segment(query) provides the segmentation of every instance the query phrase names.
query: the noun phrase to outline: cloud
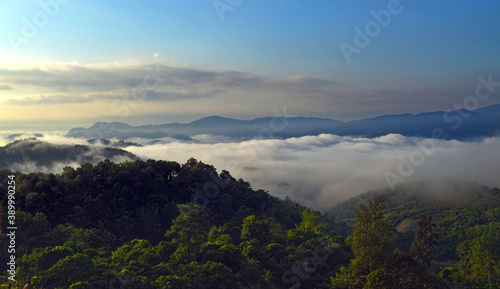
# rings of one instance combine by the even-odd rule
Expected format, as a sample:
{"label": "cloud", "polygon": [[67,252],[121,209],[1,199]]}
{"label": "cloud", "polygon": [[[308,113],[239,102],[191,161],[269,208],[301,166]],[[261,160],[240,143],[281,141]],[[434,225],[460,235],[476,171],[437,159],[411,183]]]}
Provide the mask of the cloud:
{"label": "cloud", "polygon": [[273,84],[292,85],[296,85],[308,87],[319,87],[340,84],[337,81],[321,79],[308,77],[300,75],[296,75],[298,76],[291,76],[284,78],[276,78],[268,80],[268,82]]}
{"label": "cloud", "polygon": [[5,104],[12,105],[42,105],[48,104],[71,103],[81,103],[92,102],[94,99],[90,98],[77,95],[53,94],[39,94],[35,95],[31,95],[19,98],[14,99],[10,99],[5,102]]}
{"label": "cloud", "polygon": [[160,52],[156,52],[153,54],[153,58],[156,59],[161,59],[162,58],[162,54]]}
{"label": "cloud", "polygon": [[[475,87],[463,86],[370,89],[360,89],[363,84],[340,82],[336,80],[300,75],[269,77],[262,74],[243,71],[192,67],[158,56],[153,63],[136,61],[91,64],[69,63],[46,63],[42,65],[19,67],[0,67],[0,83],[7,88],[15,87],[15,92],[5,91],[1,101],[4,119],[21,122],[36,122],[41,125],[58,120],[62,123],[93,122],[108,119],[121,122],[136,119],[134,124],[161,123],[177,121],[182,118],[192,120],[211,115],[218,115],[235,118],[251,118],[273,115],[273,111],[286,107],[292,115],[330,118],[344,121],[397,113],[413,113],[451,109],[463,104],[466,97],[475,92]],[[480,107],[499,102],[500,90],[496,90],[487,100],[481,100]],[[19,109],[26,113],[18,114]]]}
{"label": "cloud", "polygon": [[147,101],[178,101],[194,99],[199,99],[210,98],[214,97],[223,93],[223,90],[216,90],[203,92],[201,91],[189,91],[185,90],[175,91],[168,91],[165,90],[161,91],[148,91],[146,97]]}
{"label": "cloud", "polygon": [[216,85],[235,85],[235,83],[243,83],[259,79],[259,77],[245,72],[188,68],[173,65],[168,61],[161,60],[153,63],[142,62],[120,63],[106,63],[94,65],[83,65],[76,63],[55,63],[41,67],[25,67],[22,69],[0,68],[0,78],[8,83],[42,87],[61,87],[65,88],[78,87],[93,89],[103,89],[132,88],[140,86],[144,83],[144,78],[148,77],[148,84],[157,81],[165,84],[177,86],[181,85],[192,84],[210,83]]}
{"label": "cloud", "polygon": [[[332,79],[325,79],[302,75],[274,77],[267,77],[261,74],[244,71],[192,67],[165,59],[156,52],[155,62],[144,62],[136,61],[90,64],[71,63],[46,63],[42,65],[18,68],[0,67],[0,87],[5,89],[16,87],[16,96],[11,96],[2,103],[9,105],[38,105],[81,104],[86,110],[102,112],[94,118],[116,116],[117,112],[110,107],[117,101],[122,102],[120,107],[127,106],[135,109],[129,113],[134,115],[180,112],[201,117],[208,115],[205,111],[210,110],[210,114],[217,114],[227,116],[259,116],[271,114],[274,109],[286,106],[294,115],[311,115],[342,120],[349,120],[375,116],[390,113],[419,112],[451,109],[456,104],[463,104],[464,99],[475,92],[475,87],[461,85],[444,87],[382,88],[360,89],[363,85],[359,83],[347,83]],[[486,100],[481,101],[481,106],[498,103],[500,92],[496,91]],[[138,101],[146,104],[136,110]],[[109,108],[106,112],[103,107]]]}
{"label": "cloud", "polygon": [[336,82],[303,76],[296,76],[278,79],[271,79],[243,71],[197,68],[177,65],[167,60],[162,60],[161,54],[155,53],[156,62],[107,63],[91,65],[83,65],[75,62],[67,63],[53,63],[38,67],[23,67],[22,69],[0,68],[0,81],[7,83],[5,87],[12,85],[21,85],[25,87],[35,87],[40,91],[47,91],[34,95],[29,95],[8,99],[5,104],[27,105],[32,104],[54,104],[83,103],[122,99],[130,99],[132,95],[147,94],[143,101],[164,102],[213,98],[233,98],[237,96],[246,98],[255,91],[259,91],[269,96],[283,94],[282,90],[286,89],[288,93],[295,90],[312,92],[317,87],[326,86]]}
{"label": "cloud", "polygon": [[12,87],[8,85],[2,84],[0,84],[0,90],[12,90]]}
{"label": "cloud", "polygon": [[[143,158],[174,160],[182,163],[191,157],[212,164],[220,170],[226,169],[236,177],[250,182],[255,189],[267,189],[272,195],[282,197],[289,196],[300,203],[317,209],[326,210],[340,202],[370,190],[389,187],[385,172],[397,174],[403,158],[407,160],[417,152],[422,150],[422,146],[429,143],[429,139],[410,138],[393,134],[373,139],[343,137],[326,134],[311,136],[281,140],[254,140],[237,143],[187,144],[174,143],[126,148],[131,152]],[[409,176],[404,178],[404,183],[409,183],[414,181],[441,182],[452,180],[469,181],[491,186],[500,186],[497,173],[500,169],[500,156],[497,152],[500,144],[500,138],[492,138],[476,143],[440,140],[432,140],[434,144],[433,153],[425,158],[422,164],[414,167],[414,172]]]}
{"label": "cloud", "polygon": [[218,90],[204,92],[191,90],[191,91],[182,90],[178,91],[159,90],[157,91],[139,90],[135,91],[119,90],[113,91],[97,92],[78,94],[37,94],[16,98],[9,99],[4,103],[8,105],[42,105],[59,104],[82,103],[88,103],[102,101],[111,101],[132,102],[144,98],[144,100],[154,102],[164,102],[179,101],[193,99],[201,99],[213,97],[224,91]]}
{"label": "cloud", "polygon": [[67,87],[105,88],[122,87],[133,87],[137,85],[142,81],[142,77],[145,73],[143,69],[142,65],[135,66],[129,65],[113,65],[97,67],[87,66],[71,63],[66,64],[55,64],[41,68],[37,67],[32,68],[16,69],[0,68],[0,78],[9,83],[29,86],[66,88]]}

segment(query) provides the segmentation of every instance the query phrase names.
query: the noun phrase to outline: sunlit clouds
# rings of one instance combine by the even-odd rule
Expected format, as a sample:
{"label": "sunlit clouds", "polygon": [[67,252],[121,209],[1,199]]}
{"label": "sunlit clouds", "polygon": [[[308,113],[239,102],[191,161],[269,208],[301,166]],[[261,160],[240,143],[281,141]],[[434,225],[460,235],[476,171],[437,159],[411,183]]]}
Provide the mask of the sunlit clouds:
{"label": "sunlit clouds", "polygon": [[[158,53],[153,62],[130,61],[92,64],[46,62],[38,65],[13,67],[8,66],[0,67],[0,88],[3,92],[0,101],[2,105],[2,120],[33,122],[46,122],[50,120],[81,122],[88,124],[110,117],[118,121],[137,120],[139,116],[164,114],[164,118],[159,117],[156,124],[167,121],[167,115],[182,113],[197,118],[215,114],[225,116],[262,116],[271,115],[273,110],[285,106],[295,115],[313,115],[338,119],[352,119],[356,116],[378,115],[390,111],[403,112],[426,111],[434,108],[447,109],[453,103],[473,91],[473,87],[433,87],[385,89],[355,89],[352,84],[340,82],[334,79],[325,79],[299,75],[271,78],[243,71],[202,68],[195,67],[162,58]],[[483,105],[497,102],[498,94],[493,94]]]}

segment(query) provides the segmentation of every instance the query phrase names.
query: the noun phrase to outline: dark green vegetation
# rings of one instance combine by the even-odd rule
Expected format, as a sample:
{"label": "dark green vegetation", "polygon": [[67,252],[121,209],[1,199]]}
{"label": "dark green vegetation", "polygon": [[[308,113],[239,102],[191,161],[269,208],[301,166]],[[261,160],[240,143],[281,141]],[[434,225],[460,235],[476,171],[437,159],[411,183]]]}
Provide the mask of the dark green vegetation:
{"label": "dark green vegetation", "polygon": [[[387,278],[396,276],[387,260],[398,260],[397,254],[411,254],[414,260],[405,264],[397,263],[397,268],[410,277],[414,272],[404,271],[414,266],[405,267],[415,261],[422,265],[419,270],[425,269],[439,277],[443,283],[435,288],[486,288],[500,288],[500,190],[487,188],[468,183],[455,183],[451,191],[449,186],[443,186],[436,192],[430,184],[416,183],[400,187],[394,191],[383,190],[371,192],[352,199],[339,205],[330,212],[331,215],[345,223],[349,229],[353,224],[353,230],[348,232],[353,240],[361,234],[356,230],[361,218],[366,220],[364,206],[375,198],[381,200],[384,206],[383,216],[386,224],[392,229],[391,241],[387,236],[372,240],[372,244],[361,247],[368,248],[376,243],[376,247],[387,246],[387,242],[396,249],[391,256],[386,256],[385,265],[379,270],[358,270],[358,275],[367,277],[361,281],[366,282],[372,278],[371,274],[378,274],[376,280],[380,281],[380,276]],[[371,218],[377,234],[384,232],[383,225],[378,218]],[[337,279],[338,283],[356,268],[352,263]],[[408,279],[414,284],[421,284],[414,287],[393,287],[396,288],[428,288],[415,279]],[[365,286],[367,288],[394,288],[380,283],[374,287]],[[433,275],[428,275],[424,280],[435,280]],[[363,213],[355,212],[360,205]],[[380,207],[371,210],[380,213]],[[356,256],[355,247],[350,244]],[[372,255],[377,251],[369,250]],[[346,288],[359,288],[352,286]]]}
{"label": "dark green vegetation", "polygon": [[[261,190],[253,190],[247,182],[234,179],[226,170],[218,174],[212,166],[190,159],[185,164],[163,161],[138,161],[116,164],[105,160],[94,165],[86,164],[76,169],[66,167],[61,175],[37,173],[24,174],[16,173],[16,199],[17,215],[16,259],[18,267],[15,283],[7,282],[7,272],[2,269],[4,287],[27,288],[356,288],[458,288],[458,283],[474,288],[497,288],[500,280],[499,257],[500,198],[498,190],[485,190],[466,205],[437,206],[433,203],[402,196],[399,202],[395,202],[396,195],[387,194],[378,198],[359,198],[355,204],[357,211],[353,220],[349,220],[346,212],[355,211],[352,207],[342,208],[347,219],[335,221],[289,200],[280,200]],[[0,238],[0,262],[5,265],[9,257],[7,250],[6,222],[2,222],[4,232]],[[5,192],[10,171],[4,170],[0,172],[0,189]],[[415,232],[400,229],[400,222],[414,223]],[[6,205],[7,195],[2,193],[0,200]],[[496,283],[497,287],[486,287]]]}

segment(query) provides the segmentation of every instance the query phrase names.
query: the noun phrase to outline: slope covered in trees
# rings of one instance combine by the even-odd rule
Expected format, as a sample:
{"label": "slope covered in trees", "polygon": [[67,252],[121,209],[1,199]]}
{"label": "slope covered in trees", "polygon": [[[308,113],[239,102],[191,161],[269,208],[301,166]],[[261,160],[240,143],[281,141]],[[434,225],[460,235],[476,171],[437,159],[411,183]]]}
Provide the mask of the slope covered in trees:
{"label": "slope covered in trees", "polygon": [[[455,286],[459,283],[476,288],[496,288],[486,286],[500,282],[498,243],[499,239],[500,211],[498,190],[489,191],[480,198],[487,198],[487,207],[472,204],[468,210],[450,210],[435,218],[418,216],[415,232],[397,232],[390,215],[406,213],[384,206],[391,200],[379,198],[361,201],[356,207],[353,222],[339,219],[335,222],[315,211],[306,209],[288,199],[280,200],[261,190],[253,190],[248,182],[233,178],[228,171],[217,172],[213,166],[191,159],[184,164],[165,161],[138,161],[116,164],[106,160],[93,165],[87,164],[75,169],[66,166],[62,174],[22,173],[0,170],[0,190],[7,191],[9,175],[15,175],[16,226],[16,273],[14,282],[8,280],[9,273],[2,269],[4,288],[82,288],[442,288]],[[0,248],[7,248],[10,240],[4,232],[0,237]],[[10,258],[6,250],[0,250],[0,262],[5,265]],[[5,209],[8,194],[2,194],[0,198]],[[1,228],[5,232],[7,225],[4,221]],[[448,262],[440,264],[440,258]]]}
{"label": "slope covered in trees", "polygon": [[346,233],[354,235],[358,218],[356,214],[359,206],[364,206],[374,198],[379,198],[385,205],[384,215],[386,223],[393,229],[394,247],[398,250],[417,252],[415,259],[428,267],[430,271],[438,275],[449,288],[498,288],[500,280],[500,192],[499,188],[491,189],[475,184],[457,182],[453,191],[429,191],[429,184],[417,183],[401,187],[394,191],[386,190],[373,191],[350,200],[339,205],[331,211],[330,216],[345,223],[344,227],[350,228],[354,223],[354,230]]}

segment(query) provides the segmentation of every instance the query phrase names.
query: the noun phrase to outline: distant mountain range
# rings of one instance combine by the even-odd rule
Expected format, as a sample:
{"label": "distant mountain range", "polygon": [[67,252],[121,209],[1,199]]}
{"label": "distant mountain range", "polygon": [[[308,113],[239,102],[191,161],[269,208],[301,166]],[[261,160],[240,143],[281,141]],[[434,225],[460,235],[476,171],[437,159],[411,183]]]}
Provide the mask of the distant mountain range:
{"label": "distant mountain range", "polygon": [[132,138],[158,139],[167,137],[182,141],[196,141],[191,137],[202,134],[218,135],[241,139],[266,138],[279,138],[298,137],[326,133],[344,136],[376,137],[392,133],[408,136],[465,140],[471,140],[500,135],[500,105],[494,105],[473,111],[461,110],[449,112],[442,111],[414,114],[386,115],[370,118],[345,122],[325,118],[303,117],[276,118],[270,117],[258,118],[251,120],[242,120],[213,116],[207,117],[185,124],[175,123],[155,125],[132,126],[119,122],[106,123],[101,121],[88,128],[74,128],[68,131],[66,136],[80,138],[97,138],[126,140]]}
{"label": "distant mountain range", "polygon": [[116,138],[122,140],[137,138],[157,139],[167,137],[177,140],[184,141],[195,141],[192,136],[204,134],[226,136],[241,139],[250,139],[259,137],[266,138],[283,138],[293,136],[300,136],[307,135],[310,130],[327,130],[343,124],[343,122],[329,119],[307,117],[279,118],[268,117],[249,120],[240,120],[215,116],[210,116],[185,124],[176,123],[156,125],[131,126],[127,124],[118,122],[108,123],[99,122],[88,128],[74,128],[69,131],[66,136],[80,138],[94,138],[109,139]]}

